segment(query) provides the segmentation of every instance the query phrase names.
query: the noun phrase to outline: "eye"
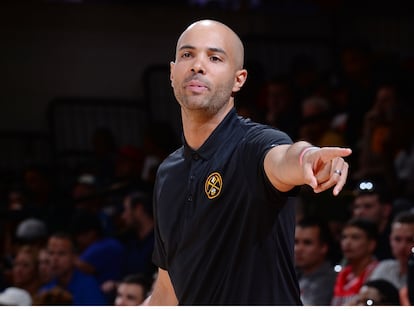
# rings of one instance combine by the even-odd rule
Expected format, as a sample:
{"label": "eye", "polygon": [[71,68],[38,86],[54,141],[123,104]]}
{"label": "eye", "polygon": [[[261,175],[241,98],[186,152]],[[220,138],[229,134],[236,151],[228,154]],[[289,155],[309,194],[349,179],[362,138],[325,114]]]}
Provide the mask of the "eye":
{"label": "eye", "polygon": [[220,62],[221,60],[222,59],[217,56],[213,55],[214,56],[210,56],[210,60],[213,62]]}
{"label": "eye", "polygon": [[189,52],[183,52],[181,56],[183,58],[190,58],[191,57],[191,53]]}

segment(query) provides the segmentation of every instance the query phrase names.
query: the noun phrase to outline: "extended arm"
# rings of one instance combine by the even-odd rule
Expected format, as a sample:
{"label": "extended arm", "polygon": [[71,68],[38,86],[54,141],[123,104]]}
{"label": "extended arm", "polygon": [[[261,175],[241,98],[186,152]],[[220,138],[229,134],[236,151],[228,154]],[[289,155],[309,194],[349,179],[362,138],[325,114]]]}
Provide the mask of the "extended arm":
{"label": "extended arm", "polygon": [[173,306],[178,304],[178,301],[168,273],[166,270],[159,268],[158,271],[158,275],[153,288],[152,294],[148,297],[144,303],[144,305],[155,306]]}
{"label": "extended arm", "polygon": [[336,196],[341,191],[346,181],[349,165],[345,162],[343,158],[351,154],[351,149],[335,147],[314,148],[304,149],[312,146],[306,142],[298,142],[291,145],[280,145],[272,148],[267,154],[264,161],[264,167],[266,174],[274,187],[281,191],[288,191],[295,186],[306,184],[312,187],[317,194],[334,186],[333,193]]}

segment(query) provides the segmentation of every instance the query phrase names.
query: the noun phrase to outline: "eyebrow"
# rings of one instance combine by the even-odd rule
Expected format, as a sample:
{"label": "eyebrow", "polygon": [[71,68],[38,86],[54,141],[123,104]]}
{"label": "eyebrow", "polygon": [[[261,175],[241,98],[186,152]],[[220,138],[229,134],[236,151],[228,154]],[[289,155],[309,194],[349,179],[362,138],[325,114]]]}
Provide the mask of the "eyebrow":
{"label": "eyebrow", "polygon": [[[210,50],[208,51],[220,53],[226,55],[226,52],[222,49],[220,48],[210,47],[206,49]],[[192,50],[196,49],[196,47],[191,45],[184,45],[179,48],[179,51],[187,49],[191,49]]]}

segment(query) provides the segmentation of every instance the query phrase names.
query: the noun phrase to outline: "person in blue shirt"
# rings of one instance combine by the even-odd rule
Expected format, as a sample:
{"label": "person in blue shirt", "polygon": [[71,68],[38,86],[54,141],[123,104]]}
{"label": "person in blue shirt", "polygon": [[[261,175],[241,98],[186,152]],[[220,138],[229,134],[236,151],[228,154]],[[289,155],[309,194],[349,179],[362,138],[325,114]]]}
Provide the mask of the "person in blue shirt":
{"label": "person in blue shirt", "polygon": [[73,305],[77,305],[81,306],[88,305],[106,305],[107,303],[105,298],[95,278],[78,270],[75,266],[76,256],[74,244],[71,236],[66,233],[55,233],[48,238],[47,248],[50,258],[52,270],[55,278],[40,289],[40,293],[58,287],[62,288],[68,291],[72,296]]}

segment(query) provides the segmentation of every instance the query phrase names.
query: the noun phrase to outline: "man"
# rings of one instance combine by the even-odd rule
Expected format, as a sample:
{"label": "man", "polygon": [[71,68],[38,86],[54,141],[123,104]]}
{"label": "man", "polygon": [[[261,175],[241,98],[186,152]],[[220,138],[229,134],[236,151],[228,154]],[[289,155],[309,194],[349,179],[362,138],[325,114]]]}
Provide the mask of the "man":
{"label": "man", "polygon": [[345,305],[354,299],[363,285],[368,279],[378,262],[374,255],[374,251],[377,243],[378,234],[376,224],[369,220],[362,218],[351,218],[345,225],[342,231],[341,244],[341,249],[343,253],[346,264],[338,274],[335,282],[333,298],[331,304],[337,306]]}
{"label": "man", "polygon": [[391,283],[383,279],[379,279],[375,280],[367,281],[361,288],[358,293],[353,300],[346,305],[353,306],[399,306],[400,302],[399,293],[396,287]]}
{"label": "man", "polygon": [[140,191],[142,192],[133,192],[126,196],[124,200],[124,209],[121,217],[127,230],[121,238],[126,249],[125,259],[122,265],[123,269],[123,276],[131,274],[141,274],[150,279],[156,271],[156,267],[152,262],[151,258],[154,247],[154,223],[152,211],[151,195],[146,192]]}
{"label": "man", "polygon": [[391,228],[392,202],[390,195],[389,196],[390,191],[385,188],[385,183],[377,178],[366,178],[359,181],[355,190],[355,196],[352,207],[352,216],[358,218],[365,218],[371,220],[377,225],[378,231],[378,240],[377,247],[375,251],[375,254],[378,260],[388,259],[393,257],[392,256],[389,239]]}
{"label": "man", "polygon": [[117,288],[117,292],[115,302],[115,306],[137,306],[142,304],[147,296],[151,288],[151,285],[147,278],[144,277],[144,276],[137,274],[126,276],[119,284]]}
{"label": "man", "polygon": [[87,274],[94,276],[100,285],[109,280],[120,280],[122,276],[122,265],[125,254],[124,246],[116,239],[109,236],[105,236],[103,226],[100,217],[95,213],[81,209],[76,212],[71,220],[71,231],[76,243],[79,255],[76,261],[76,265],[79,270]]}
{"label": "man", "polygon": [[52,281],[45,285],[40,290],[41,293],[45,291],[50,290],[58,286],[68,291],[72,296],[73,305],[104,305],[106,304],[104,296],[100,290],[97,282],[94,277],[83,273],[75,268],[76,256],[71,236],[65,233],[55,233],[49,238],[47,246],[50,258],[52,270],[55,277]]}
{"label": "man", "polygon": [[327,259],[330,245],[329,236],[330,238],[330,232],[326,224],[312,219],[303,219],[296,225],[295,236],[295,265],[297,268],[301,298],[304,305],[330,305],[333,293],[333,288],[336,278],[336,274],[331,264]]}
{"label": "man", "polygon": [[414,247],[414,214],[410,211],[403,211],[397,214],[392,223],[391,228],[391,233],[389,239],[391,247],[392,253],[395,259],[382,260],[370,276],[370,280],[383,279],[388,281],[394,285],[399,290],[407,284],[407,279],[408,261],[411,251]]}
{"label": "man", "polygon": [[296,185],[309,184],[317,193],[332,187],[336,196],[345,183],[349,165],[341,158],[350,154],[351,149],[311,147],[306,141],[293,144],[287,135],[268,126],[253,123],[236,115],[233,96],[242,88],[248,73],[243,67],[243,45],[238,36],[224,24],[209,20],[203,20],[190,25],[178,39],[175,61],[171,63],[170,78],[175,95],[181,107],[184,146],[172,154],[161,164],[157,174],[154,197],[155,245],[153,259],[159,270],[152,296],[147,302],[151,305],[272,305],[301,305],[293,261],[294,228],[295,222],[294,209],[282,209],[291,191]]}

